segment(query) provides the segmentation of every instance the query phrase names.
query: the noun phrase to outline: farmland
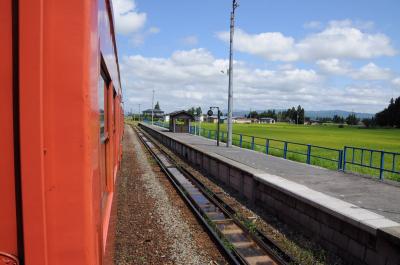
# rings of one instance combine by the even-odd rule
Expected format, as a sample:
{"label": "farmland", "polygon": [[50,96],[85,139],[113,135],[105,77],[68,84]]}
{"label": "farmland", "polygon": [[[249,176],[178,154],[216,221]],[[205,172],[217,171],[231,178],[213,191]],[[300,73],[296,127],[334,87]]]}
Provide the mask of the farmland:
{"label": "farmland", "polygon": [[[321,148],[317,146],[342,150],[346,146],[351,146],[369,149],[382,150],[389,152],[400,152],[400,129],[366,129],[357,127],[345,126],[341,128],[337,125],[316,125],[314,126],[280,123],[276,124],[234,124],[233,131],[233,143],[240,146],[240,135],[242,135],[242,146],[246,148],[251,148],[252,136],[254,136],[254,149],[261,152],[267,153],[266,138],[271,139],[268,143],[268,153],[277,156],[284,157],[284,144],[282,141],[292,142],[287,144],[287,158],[293,160],[303,162],[307,162],[307,144],[312,145],[310,164],[316,165],[332,169],[337,169],[340,160],[338,151]],[[366,164],[379,168],[381,159],[380,153],[361,152],[361,150],[354,151],[354,157],[352,151],[347,151],[347,161],[351,160],[355,162]],[[392,155],[386,155],[384,162],[384,167],[389,170],[400,171],[400,156],[396,156],[393,161]],[[355,172],[375,176],[379,175],[379,170],[356,166],[347,164],[346,169]],[[208,130],[216,130],[216,124],[206,123],[202,123],[201,126],[203,136],[215,138],[214,132],[208,132]],[[383,175],[387,178],[399,180],[400,178],[399,174],[392,174],[387,172]],[[226,132],[226,124],[221,124],[221,131]],[[299,145],[294,143],[304,144]]]}
{"label": "farmland", "polygon": [[[275,124],[233,124],[233,132],[236,134],[241,134],[265,138],[271,138],[279,140],[295,142],[299,143],[316,145],[333,148],[341,149],[345,146],[351,146],[397,152],[400,152],[400,129],[363,129],[356,127],[345,126],[344,128],[340,128],[336,125],[317,125],[313,126],[288,124],[284,123],[279,123]],[[206,123],[202,123],[202,128],[216,130],[216,124]],[[226,132],[226,124],[221,124],[221,130]]]}

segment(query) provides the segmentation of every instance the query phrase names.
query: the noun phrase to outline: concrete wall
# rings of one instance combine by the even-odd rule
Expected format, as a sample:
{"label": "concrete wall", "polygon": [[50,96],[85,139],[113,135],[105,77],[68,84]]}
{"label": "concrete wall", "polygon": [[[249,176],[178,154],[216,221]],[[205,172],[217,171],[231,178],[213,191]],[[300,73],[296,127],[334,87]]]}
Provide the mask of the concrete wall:
{"label": "concrete wall", "polygon": [[339,255],[350,264],[389,265],[400,264],[400,225],[374,213],[345,202],[310,189],[304,186],[250,167],[215,154],[206,153],[199,149],[176,140],[161,132],[144,125],[140,126],[170,149],[184,158],[194,166],[200,169],[207,175],[227,185],[255,204],[262,207],[267,211],[274,214],[280,219],[305,234],[317,240],[326,249]]}

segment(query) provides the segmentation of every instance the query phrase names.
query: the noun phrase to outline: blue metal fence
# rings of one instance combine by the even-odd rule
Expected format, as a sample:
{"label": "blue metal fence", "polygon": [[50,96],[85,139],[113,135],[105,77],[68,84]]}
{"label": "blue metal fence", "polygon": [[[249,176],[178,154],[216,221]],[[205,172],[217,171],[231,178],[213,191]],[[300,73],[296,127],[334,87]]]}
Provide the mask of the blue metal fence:
{"label": "blue metal fence", "polygon": [[[156,122],[153,122],[153,124],[158,126],[161,127],[169,129],[169,127],[168,123],[158,121],[154,121]],[[146,122],[148,123],[147,120]]]}
{"label": "blue metal fence", "polygon": [[[276,139],[257,137],[249,135],[232,133],[232,144],[240,147],[262,152],[268,155],[282,156],[285,159],[295,160],[309,164],[324,164],[316,162],[318,160],[332,164],[325,167],[342,169],[343,159],[343,150],[341,150],[312,145],[280,140]],[[210,139],[216,139],[218,133],[214,130],[208,130],[204,128],[199,129],[199,128],[191,125],[190,132],[191,134],[200,135]],[[226,132],[220,132],[221,143],[226,141]]]}
{"label": "blue metal fence", "polygon": [[[344,146],[343,150],[313,145],[280,140],[271,138],[265,138],[242,134],[238,134],[232,133],[232,144],[239,147],[253,150],[265,153],[267,155],[272,155],[281,157],[288,159],[333,169],[334,167],[338,170],[358,172],[365,174],[378,176],[382,181],[385,177],[385,173],[391,178],[400,181],[400,153],[394,152],[388,152],[381,150],[377,150],[348,146]],[[217,138],[217,131],[191,126],[189,133],[216,140]],[[220,142],[226,142],[226,132],[220,131]],[[168,124],[161,122],[154,122],[154,124],[161,127],[168,128]]]}
{"label": "blue metal fence", "polygon": [[[320,166],[328,168],[346,171],[353,171],[360,172],[354,168],[356,166],[362,168],[361,173],[366,173],[370,175],[374,175],[373,170],[377,171],[380,179],[383,180],[385,172],[391,174],[396,175],[395,179],[400,180],[400,153],[388,152],[381,150],[375,150],[355,147],[345,146],[344,150],[313,145],[280,140],[271,138],[265,138],[242,134],[236,134],[232,133],[232,144],[239,147],[262,152],[268,155],[278,156],[283,158]],[[217,139],[217,131],[191,126],[190,133],[212,139]],[[220,136],[221,142],[226,142],[226,132],[221,131]]]}
{"label": "blue metal fence", "polygon": [[379,172],[379,177],[382,181],[385,172],[392,174],[396,174],[400,175],[400,153],[381,151],[383,150],[375,150],[355,147],[345,146],[344,149],[343,169],[346,170],[348,167],[348,165],[358,166],[358,167],[371,169]]}

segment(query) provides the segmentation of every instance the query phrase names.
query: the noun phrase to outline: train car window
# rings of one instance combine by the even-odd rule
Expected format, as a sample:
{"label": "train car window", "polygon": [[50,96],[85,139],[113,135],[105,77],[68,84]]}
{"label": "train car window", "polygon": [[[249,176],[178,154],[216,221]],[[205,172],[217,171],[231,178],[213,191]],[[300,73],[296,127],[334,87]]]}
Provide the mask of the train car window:
{"label": "train car window", "polygon": [[100,137],[103,138],[105,137],[105,96],[106,84],[101,74],[99,78],[98,90],[98,94],[99,110],[100,133]]}

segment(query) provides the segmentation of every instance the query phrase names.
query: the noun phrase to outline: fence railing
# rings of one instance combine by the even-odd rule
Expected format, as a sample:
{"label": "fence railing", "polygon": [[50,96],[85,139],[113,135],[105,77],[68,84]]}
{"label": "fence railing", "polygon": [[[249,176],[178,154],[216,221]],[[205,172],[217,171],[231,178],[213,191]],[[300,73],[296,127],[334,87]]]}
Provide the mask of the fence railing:
{"label": "fence railing", "polygon": [[[167,128],[169,128],[168,123],[158,121],[154,121],[156,122],[153,122],[153,124],[158,126],[161,127],[169,129]],[[145,122],[150,123],[148,121]]]}
{"label": "fence railing", "polygon": [[384,173],[386,172],[393,175],[400,175],[400,153],[381,151],[383,150],[375,150],[355,147],[345,146],[344,149],[343,170],[351,169],[351,166],[360,168],[365,169],[369,169],[379,173],[379,178],[382,180],[384,177]]}
{"label": "fence railing", "polygon": [[[388,178],[400,181],[400,153],[388,152],[381,150],[376,150],[346,146],[343,150],[332,148],[314,145],[281,140],[270,138],[265,138],[242,134],[238,134],[232,133],[232,144],[239,147],[261,152],[267,155],[271,155],[309,164],[316,165],[327,168],[332,169],[355,172],[374,176],[378,176],[382,180],[386,174]],[[212,139],[217,139],[217,131],[191,126],[190,133]],[[227,133],[221,130],[220,135],[220,142],[226,142]]]}

